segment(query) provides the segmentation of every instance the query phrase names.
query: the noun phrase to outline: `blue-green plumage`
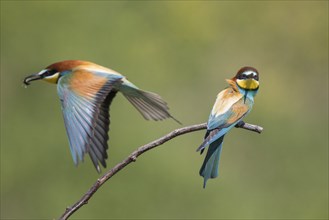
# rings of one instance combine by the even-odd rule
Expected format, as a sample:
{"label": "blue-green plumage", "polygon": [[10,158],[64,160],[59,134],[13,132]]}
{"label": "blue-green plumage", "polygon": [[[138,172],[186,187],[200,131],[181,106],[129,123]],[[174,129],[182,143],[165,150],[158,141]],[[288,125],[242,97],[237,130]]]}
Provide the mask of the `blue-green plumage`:
{"label": "blue-green plumage", "polygon": [[221,153],[224,136],[224,135],[219,138],[210,144],[205,159],[201,168],[199,172],[200,175],[204,177],[204,182],[203,186],[204,188],[206,187],[206,183],[209,178],[215,178],[218,176],[219,172],[218,173],[219,167],[220,155]]}
{"label": "blue-green plumage", "polygon": [[227,80],[230,86],[218,94],[217,98],[208,120],[207,127],[207,132],[204,140],[197,150],[203,152],[208,145],[209,147],[205,158],[199,173],[204,179],[203,187],[205,188],[208,178],[216,178],[218,175],[220,157],[224,136],[251,111],[254,101],[254,96],[256,95],[259,86],[258,81],[258,72],[254,68],[248,67],[244,67],[238,71],[237,75],[231,80]]}
{"label": "blue-green plumage", "polygon": [[168,104],[158,95],[154,93],[142,90],[127,80],[124,76],[117,72],[102,66],[87,61],[75,60],[66,60],[50,65],[38,73],[29,76],[24,79],[24,84],[28,85],[32,81],[41,79],[51,83],[57,84],[57,89],[59,97],[61,101],[63,115],[71,152],[75,165],[84,160],[84,154],[89,154],[91,160],[98,172],[100,172],[100,168],[99,163],[106,167],[107,152],[108,146],[107,142],[109,138],[108,134],[110,122],[110,116],[109,111],[110,105],[117,92],[121,92],[133,105],[142,115],[146,120],[162,120],[168,118],[173,118],[169,112]]}
{"label": "blue-green plumage", "polygon": [[[99,172],[98,160],[105,168],[107,155],[105,146],[107,146],[109,117],[109,103],[105,102],[106,99],[110,101],[113,99],[113,86],[116,81],[120,80],[123,76],[108,74],[108,79],[101,89],[92,95],[91,92],[89,97],[85,97],[72,90],[70,82],[71,82],[72,74],[63,75],[59,80],[57,89],[59,97],[61,101],[64,120],[69,140],[71,153],[75,164],[78,164],[79,160],[83,161],[84,154],[88,153],[93,163]],[[106,97],[112,97],[110,99]]]}

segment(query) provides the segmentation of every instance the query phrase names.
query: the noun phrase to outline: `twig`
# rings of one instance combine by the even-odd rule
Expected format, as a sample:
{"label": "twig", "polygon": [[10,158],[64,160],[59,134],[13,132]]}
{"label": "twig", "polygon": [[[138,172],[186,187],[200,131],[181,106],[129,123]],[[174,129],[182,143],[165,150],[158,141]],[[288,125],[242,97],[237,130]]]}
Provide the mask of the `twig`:
{"label": "twig", "polygon": [[[136,161],[137,157],[149,150],[150,150],[178,136],[188,133],[208,128],[207,127],[207,123],[202,124],[194,125],[181,128],[177,129],[158,139],[154,141],[140,147],[129,155],[126,159],[119,163],[111,169],[95,182],[91,188],[71,207],[67,207],[65,211],[59,219],[64,220],[68,219],[70,216],[84,205],[88,203],[89,200],[98,189],[108,180],[122,169],[132,162]],[[236,127],[245,129],[259,133],[261,133],[263,129],[262,127],[242,122],[240,122]]]}

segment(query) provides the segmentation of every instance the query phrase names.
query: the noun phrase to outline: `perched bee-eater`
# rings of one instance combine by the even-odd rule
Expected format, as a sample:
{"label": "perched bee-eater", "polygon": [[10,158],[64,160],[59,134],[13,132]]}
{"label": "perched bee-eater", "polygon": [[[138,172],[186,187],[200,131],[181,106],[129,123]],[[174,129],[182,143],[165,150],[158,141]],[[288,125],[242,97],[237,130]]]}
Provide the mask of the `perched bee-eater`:
{"label": "perched bee-eater", "polygon": [[117,72],[99,65],[87,61],[73,60],[58,62],[50,65],[38,73],[29,76],[24,79],[24,84],[29,86],[29,82],[40,79],[52,83],[57,84],[57,91],[61,102],[63,115],[71,152],[75,164],[77,165],[79,161],[83,161],[84,155],[88,153],[97,171],[100,172],[100,168],[99,163],[106,167],[107,151],[108,147],[107,142],[109,138],[108,134],[110,121],[109,118],[109,107],[117,92],[120,91],[142,115],[146,120],[162,120],[168,118],[172,118],[175,120],[168,111],[167,103],[157,94],[141,90],[129,81],[122,75]]}
{"label": "perched bee-eater", "polygon": [[207,123],[207,131],[203,142],[197,150],[203,152],[205,148],[209,145],[206,157],[200,170],[200,175],[204,177],[204,182],[203,187],[205,188],[207,180],[210,178],[216,178],[218,174],[220,156],[224,137],[226,133],[240,122],[251,110],[254,102],[254,98],[259,88],[259,73],[255,68],[249,67],[243,67],[238,72],[234,78],[226,80],[230,86],[219,93],[213,107]]}

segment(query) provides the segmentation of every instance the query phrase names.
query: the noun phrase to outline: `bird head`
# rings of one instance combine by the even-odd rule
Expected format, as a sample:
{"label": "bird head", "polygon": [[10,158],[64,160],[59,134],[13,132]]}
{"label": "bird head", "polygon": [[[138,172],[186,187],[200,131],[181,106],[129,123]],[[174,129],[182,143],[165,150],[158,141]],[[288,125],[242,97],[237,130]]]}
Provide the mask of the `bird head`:
{"label": "bird head", "polygon": [[91,62],[76,60],[65,60],[67,61],[63,61],[52,64],[48,66],[44,69],[40,71],[40,72],[26,77],[23,82],[25,85],[29,85],[31,81],[39,80],[41,79],[47,82],[56,84],[61,76],[62,76],[64,72],[70,71],[78,66],[83,65],[89,64]]}
{"label": "bird head", "polygon": [[257,90],[259,87],[259,74],[257,70],[255,68],[251,67],[243,67],[238,71],[236,75],[232,80],[236,82],[236,83],[241,89],[250,90]]}

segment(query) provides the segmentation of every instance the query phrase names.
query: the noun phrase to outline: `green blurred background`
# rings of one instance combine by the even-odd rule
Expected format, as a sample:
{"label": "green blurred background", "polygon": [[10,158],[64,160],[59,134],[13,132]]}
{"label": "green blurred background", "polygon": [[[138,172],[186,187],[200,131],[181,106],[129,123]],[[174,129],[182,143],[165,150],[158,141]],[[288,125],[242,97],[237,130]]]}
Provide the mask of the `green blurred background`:
{"label": "green blurred background", "polygon": [[[204,158],[194,151],[203,140],[204,131],[194,132],[177,138],[143,155],[134,163],[116,175],[99,190],[86,206],[73,215],[72,219],[155,218],[274,219],[303,219],[328,218],[328,1],[233,1],[177,1],[74,1],[70,2],[54,1],[1,1],[1,219],[50,219],[59,217],[66,207],[75,203],[99,176],[88,158],[76,168],[71,158],[55,86],[38,81],[25,90],[22,81],[25,76],[39,71],[53,62],[69,59],[89,60],[121,72],[141,88],[158,93],[169,103],[173,115],[183,122],[184,126],[206,122],[217,93],[228,85],[224,80],[233,76],[241,66],[250,65],[256,67],[260,73],[261,86],[252,112],[245,121],[263,126],[265,130],[261,135],[241,129],[233,129],[226,138],[221,159],[220,178],[209,180],[205,191],[198,172]],[[122,95],[117,95],[111,107],[111,124],[108,168],[114,166],[138,147],[151,141],[180,126],[172,120],[161,122],[145,121]]]}

